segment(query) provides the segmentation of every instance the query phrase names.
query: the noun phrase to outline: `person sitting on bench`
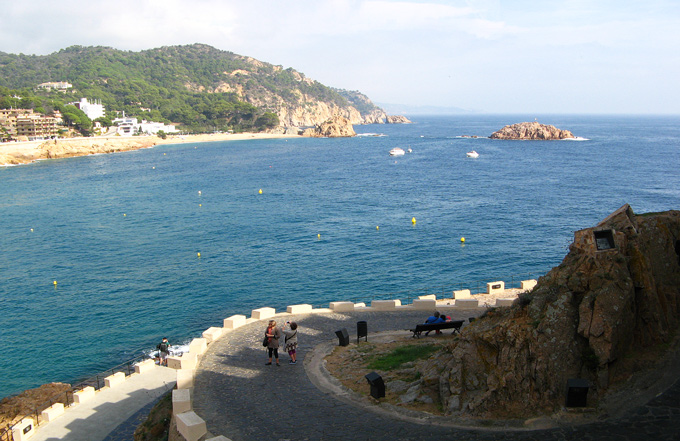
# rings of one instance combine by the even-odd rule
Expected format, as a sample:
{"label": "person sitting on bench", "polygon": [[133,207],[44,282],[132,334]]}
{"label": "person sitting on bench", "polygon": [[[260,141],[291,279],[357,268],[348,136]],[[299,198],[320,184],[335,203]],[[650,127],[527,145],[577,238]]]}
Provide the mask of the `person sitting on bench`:
{"label": "person sitting on bench", "polygon": [[[426,324],[432,324],[443,323],[447,321],[446,316],[444,315],[442,316],[439,311],[435,311],[433,315],[433,316],[428,317],[428,318],[425,323]],[[441,334],[441,330],[435,330],[436,334]],[[425,332],[426,337],[428,335],[430,331]]]}

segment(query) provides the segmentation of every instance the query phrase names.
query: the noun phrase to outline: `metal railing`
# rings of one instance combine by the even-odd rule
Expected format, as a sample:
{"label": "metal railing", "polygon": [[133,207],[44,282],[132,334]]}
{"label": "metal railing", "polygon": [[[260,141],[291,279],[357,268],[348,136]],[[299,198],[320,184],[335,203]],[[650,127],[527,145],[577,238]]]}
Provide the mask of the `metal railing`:
{"label": "metal railing", "polygon": [[[57,403],[63,403],[65,408],[71,406],[74,402],[74,392],[75,392],[91,385],[96,390],[100,390],[105,384],[105,378],[118,372],[122,372],[127,376],[131,375],[134,371],[134,365],[143,359],[147,359],[148,355],[140,355],[136,357],[107,370],[101,372],[91,377],[78,381],[68,390],[52,396],[45,401],[37,405],[28,413],[17,417],[20,421],[28,417],[33,418],[35,427],[41,426],[42,420],[41,412]],[[0,441],[13,441],[13,437],[12,432],[16,424],[8,424],[6,428],[0,428]]]}

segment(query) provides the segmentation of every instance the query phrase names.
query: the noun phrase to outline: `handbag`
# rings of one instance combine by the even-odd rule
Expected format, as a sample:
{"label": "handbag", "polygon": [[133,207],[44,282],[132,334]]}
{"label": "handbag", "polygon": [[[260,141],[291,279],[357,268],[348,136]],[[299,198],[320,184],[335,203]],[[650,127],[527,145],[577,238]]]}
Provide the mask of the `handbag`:
{"label": "handbag", "polygon": [[265,336],[263,342],[263,347],[267,347],[268,345],[268,338],[269,337]]}

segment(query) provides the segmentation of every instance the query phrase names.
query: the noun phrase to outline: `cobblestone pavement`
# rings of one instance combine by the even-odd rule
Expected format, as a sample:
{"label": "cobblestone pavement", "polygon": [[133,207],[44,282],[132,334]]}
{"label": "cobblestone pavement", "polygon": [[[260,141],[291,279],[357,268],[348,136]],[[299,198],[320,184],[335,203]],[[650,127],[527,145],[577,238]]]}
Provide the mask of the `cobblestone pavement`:
{"label": "cobblestone pavement", "polygon": [[[368,322],[369,340],[372,332],[406,329],[423,320],[427,314],[422,312],[376,312],[357,311],[350,313],[334,313],[284,317],[277,317],[276,321],[287,320],[299,322],[298,365],[288,365],[288,354],[281,354],[281,367],[265,366],[267,355],[261,343],[266,321],[250,324],[233,331],[212,344],[202,360],[196,374],[193,402],[195,411],[207,422],[208,431],[214,435],[223,435],[234,441],[271,440],[312,440],[429,441],[433,439],[546,441],[559,440],[680,440],[680,381],[648,403],[613,419],[585,425],[563,427],[545,430],[497,430],[460,428],[406,421],[383,411],[375,411],[380,406],[363,406],[317,388],[306,373],[313,347],[334,340],[337,345],[336,331],[345,327],[356,340],[356,321],[363,320]],[[466,319],[479,313],[460,311],[451,314],[454,319]]]}

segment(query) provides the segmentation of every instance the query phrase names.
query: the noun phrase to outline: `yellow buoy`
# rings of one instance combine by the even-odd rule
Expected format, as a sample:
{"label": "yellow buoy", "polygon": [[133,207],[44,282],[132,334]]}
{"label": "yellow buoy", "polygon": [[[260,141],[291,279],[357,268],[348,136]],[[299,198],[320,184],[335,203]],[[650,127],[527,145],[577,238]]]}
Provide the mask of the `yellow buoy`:
{"label": "yellow buoy", "polygon": [[200,191],[198,191],[198,195],[201,195],[203,193]]}
{"label": "yellow buoy", "polygon": [[155,166],[151,168],[155,170],[155,167]]}
{"label": "yellow buoy", "polygon": [[202,207],[202,204],[199,204],[199,207]]}
{"label": "yellow buoy", "polygon": [[461,237],[460,241],[462,242],[460,243],[465,243],[465,237]]}
{"label": "yellow buoy", "polygon": [[127,214],[123,213],[123,216],[126,217],[126,215]]}
{"label": "yellow buoy", "polygon": [[379,230],[379,226],[376,226],[376,230]]}
{"label": "yellow buoy", "polygon": [[166,155],[166,153],[163,154]]}
{"label": "yellow buoy", "polygon": [[320,234],[317,234],[317,238],[320,239]]}
{"label": "yellow buoy", "polygon": [[263,193],[262,189],[259,189],[259,194],[262,194]]}
{"label": "yellow buoy", "polygon": [[198,259],[199,258],[201,257],[201,253],[199,251],[197,254]]}
{"label": "yellow buoy", "polygon": [[32,232],[35,230],[32,228],[29,230]]}
{"label": "yellow buoy", "polygon": [[415,226],[416,222],[416,218],[414,216],[411,221],[413,225],[414,224]]}
{"label": "yellow buoy", "polygon": [[57,280],[53,281],[53,284],[56,288],[57,284],[57,281],[55,281]]}

